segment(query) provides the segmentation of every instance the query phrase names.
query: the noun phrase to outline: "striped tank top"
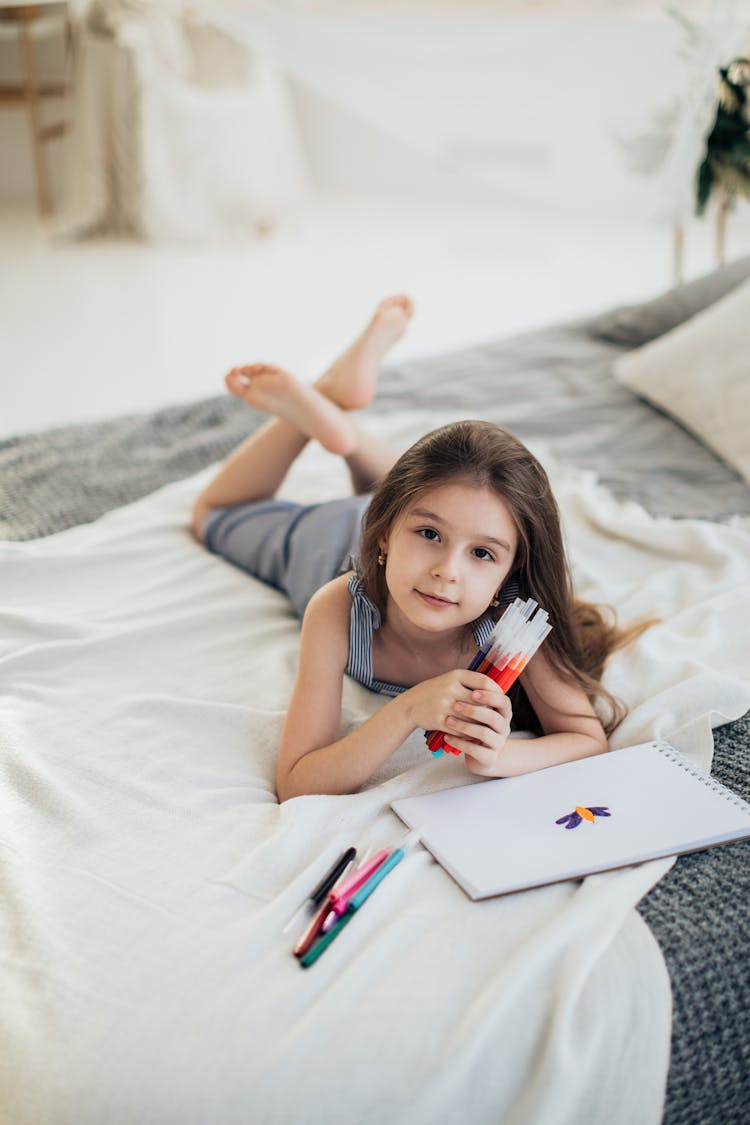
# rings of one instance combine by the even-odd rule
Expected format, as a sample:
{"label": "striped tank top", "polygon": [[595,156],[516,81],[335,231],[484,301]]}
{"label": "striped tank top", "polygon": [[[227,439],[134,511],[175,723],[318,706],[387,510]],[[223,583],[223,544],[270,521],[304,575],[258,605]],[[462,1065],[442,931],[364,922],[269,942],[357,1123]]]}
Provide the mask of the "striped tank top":
{"label": "striped tank top", "polygon": [[[355,572],[347,584],[352,597],[349,636],[349,656],[346,668],[346,674],[371,690],[393,698],[407,690],[406,686],[393,684],[374,678],[372,668],[372,650],[373,632],[381,626],[380,612],[365,591],[359,575]],[[485,643],[496,623],[496,618],[488,611],[473,623],[473,635],[478,648]],[[510,579],[501,589],[499,599],[501,613],[518,595],[518,583]]]}

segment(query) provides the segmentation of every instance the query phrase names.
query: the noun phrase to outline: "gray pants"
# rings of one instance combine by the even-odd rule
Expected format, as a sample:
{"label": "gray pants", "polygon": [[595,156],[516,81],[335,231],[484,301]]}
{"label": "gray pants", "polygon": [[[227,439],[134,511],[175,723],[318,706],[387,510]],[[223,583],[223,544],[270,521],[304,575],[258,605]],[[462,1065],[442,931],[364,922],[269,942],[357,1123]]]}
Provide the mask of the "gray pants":
{"label": "gray pants", "polygon": [[371,498],[370,493],[309,505],[274,499],[262,500],[211,511],[205,523],[204,541],[208,549],[288,595],[297,615],[302,616],[309,600],[318,588],[352,567],[352,559],[358,557],[362,518]]}

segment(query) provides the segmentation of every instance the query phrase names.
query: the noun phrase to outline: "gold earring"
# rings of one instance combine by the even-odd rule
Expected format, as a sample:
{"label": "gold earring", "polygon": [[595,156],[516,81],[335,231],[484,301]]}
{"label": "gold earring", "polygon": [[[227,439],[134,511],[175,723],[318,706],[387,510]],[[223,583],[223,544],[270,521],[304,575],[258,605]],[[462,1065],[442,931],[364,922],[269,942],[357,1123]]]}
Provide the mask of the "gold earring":
{"label": "gold earring", "polygon": [[384,566],[386,562],[387,556],[382,553],[384,552],[379,551],[377,562],[379,566]]}
{"label": "gold earring", "polygon": [[493,599],[490,603],[490,607],[494,608],[498,606],[500,603],[499,599],[499,595],[500,591],[498,591]]}

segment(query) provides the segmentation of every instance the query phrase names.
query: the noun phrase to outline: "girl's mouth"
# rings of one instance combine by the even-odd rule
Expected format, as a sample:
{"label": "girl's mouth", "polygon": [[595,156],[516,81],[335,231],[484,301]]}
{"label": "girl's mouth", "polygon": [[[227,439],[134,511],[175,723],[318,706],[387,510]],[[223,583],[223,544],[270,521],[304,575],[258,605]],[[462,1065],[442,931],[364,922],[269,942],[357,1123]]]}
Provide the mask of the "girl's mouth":
{"label": "girl's mouth", "polygon": [[440,608],[445,607],[450,607],[455,605],[458,603],[438,595],[429,594],[417,589],[416,592],[425,603],[431,606]]}

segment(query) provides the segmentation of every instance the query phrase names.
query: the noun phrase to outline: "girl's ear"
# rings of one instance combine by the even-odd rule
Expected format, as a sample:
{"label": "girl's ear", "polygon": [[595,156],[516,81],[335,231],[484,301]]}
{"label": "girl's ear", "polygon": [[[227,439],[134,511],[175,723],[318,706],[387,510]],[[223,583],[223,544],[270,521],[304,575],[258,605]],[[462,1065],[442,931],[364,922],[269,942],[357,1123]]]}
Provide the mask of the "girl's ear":
{"label": "girl's ear", "polygon": [[386,563],[388,552],[388,540],[387,536],[381,536],[378,542],[379,551],[377,561],[379,567],[384,567]]}

